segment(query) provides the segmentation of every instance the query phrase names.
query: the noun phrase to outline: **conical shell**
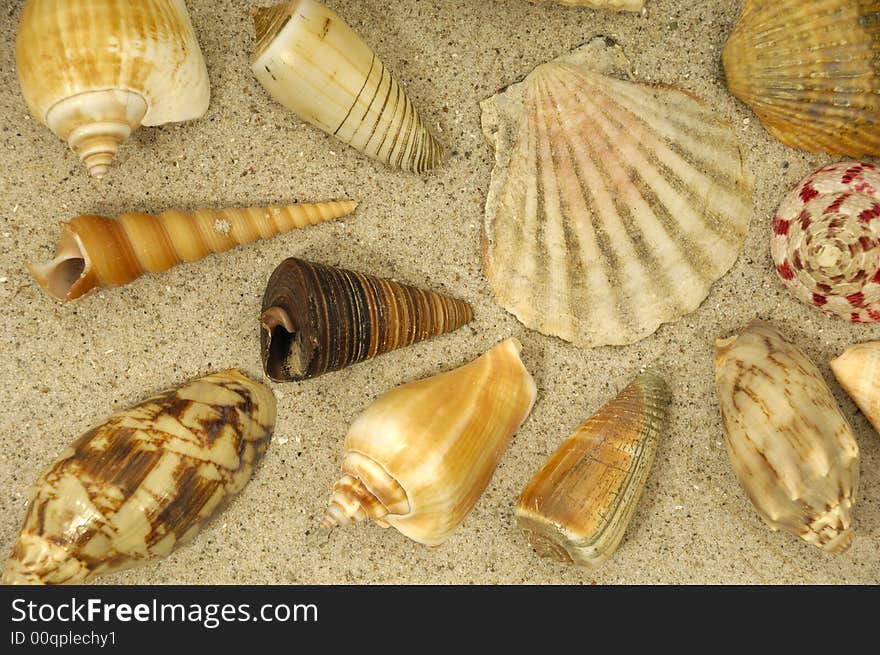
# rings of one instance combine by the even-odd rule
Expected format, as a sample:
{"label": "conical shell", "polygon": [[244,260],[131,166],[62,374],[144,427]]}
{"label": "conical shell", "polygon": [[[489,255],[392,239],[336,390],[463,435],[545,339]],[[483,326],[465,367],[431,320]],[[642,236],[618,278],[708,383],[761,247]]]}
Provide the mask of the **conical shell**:
{"label": "conical shell", "polygon": [[880,432],[880,342],[870,342],[851,346],[844,351],[841,355],[830,362],[830,366],[838,381],[878,432]]}
{"label": "conical shell", "polygon": [[257,9],[255,13],[256,48],[252,61],[252,72],[274,99],[314,126],[348,144],[370,157],[406,171],[424,172],[440,163],[443,149],[428,130],[408,97],[370,47],[334,12],[315,0],[294,0],[274,7]]}
{"label": "conical shell", "polygon": [[[550,0],[564,5],[571,6],[586,7],[602,9],[609,9],[621,11],[639,11],[645,6],[645,0]],[[546,2],[549,0],[530,0],[534,2]]]}
{"label": "conical shell", "polygon": [[92,215],[82,215],[62,224],[62,236],[54,258],[47,263],[27,266],[32,275],[49,295],[63,302],[75,299],[97,287],[127,284],[147,272],[161,272],[182,262],[196,261],[212,253],[224,252],[234,247],[295,229],[344,216],[354,211],[358,204],[349,200],[321,203],[241,209],[201,210],[191,213],[168,211],[155,215],[136,213],[125,214],[115,219]]}
{"label": "conical shell", "polygon": [[381,396],[355,420],[345,439],[341,478],[336,484],[322,527],[342,525],[370,519],[384,526],[389,524],[411,539],[430,546],[442,543],[461,523],[482,494],[511,439],[530,412],[536,396],[536,385],[519,358],[520,344],[514,339],[507,339],[467,365],[442,374],[400,386]]}
{"label": "conical shell", "polygon": [[556,451],[530,481],[518,499],[515,511],[517,522],[539,555],[590,568],[597,567],[609,558],[617,548],[632,517],[648,477],[670,400],[667,384],[656,372],[646,371],[579,427]]}
{"label": "conical shell", "polygon": [[207,70],[183,0],[26,0],[16,42],[16,61],[22,92],[32,114],[68,143],[81,158],[92,176],[99,178],[104,176],[120,144],[141,125],[152,126],[198,118],[207,110],[210,94]]}
{"label": "conical shell", "polygon": [[146,564],[150,558],[163,557],[198,533],[204,524],[246,485],[266,447],[275,422],[275,400],[272,391],[234,369],[200,378],[118,413],[74,442],[42,475],[33,488],[24,523],[3,575],[3,584],[77,584],[98,575]]}
{"label": "conical shell", "polygon": [[662,323],[673,321],[698,308],[713,284],[733,265],[743,244],[752,211],[751,182],[733,131],[714,111],[689,93],[666,87],[637,84],[603,74],[626,68],[617,49],[599,40],[537,68],[520,83],[482,103],[483,129],[497,156],[486,204],[484,231],[484,268],[499,303],[527,326],[585,347],[634,343],[655,331]]}
{"label": "conical shell", "polygon": [[880,57],[880,4],[872,0],[747,0],[743,12],[724,49],[723,62],[728,87],[732,93],[750,107],[773,136],[789,146],[812,152],[851,157],[880,155],[880,79],[877,62]]}
{"label": "conical shell", "polygon": [[261,323],[261,348],[265,372],[271,379],[279,382],[311,378],[456,329],[472,320],[472,310],[468,303],[443,294],[401,284],[390,280],[292,258],[281,263],[272,274],[265,290]]}
{"label": "conical shell", "polygon": [[880,320],[880,171],[874,163],[844,162],[820,169],[801,181],[781,203],[772,225],[771,254],[778,274],[784,285],[801,301],[816,307],[825,313],[855,322],[871,322]]}
{"label": "conical shell", "polygon": [[755,319],[736,336],[716,341],[716,383],[728,454],[737,477],[762,518],[772,529],[788,532],[828,552],[842,552],[849,548],[853,537],[851,525],[859,478],[859,450],[850,426],[816,367],[803,352],[772,326]]}

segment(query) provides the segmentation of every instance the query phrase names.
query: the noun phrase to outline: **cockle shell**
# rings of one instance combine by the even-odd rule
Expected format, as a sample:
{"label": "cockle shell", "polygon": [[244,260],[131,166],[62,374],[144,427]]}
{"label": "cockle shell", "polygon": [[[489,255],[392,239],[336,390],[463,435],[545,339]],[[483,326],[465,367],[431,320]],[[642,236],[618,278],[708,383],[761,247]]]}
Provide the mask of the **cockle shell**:
{"label": "cockle shell", "polygon": [[213,253],[223,252],[234,247],[295,229],[344,216],[354,211],[358,203],[351,201],[330,202],[242,209],[200,210],[190,213],[167,211],[157,215],[134,213],[125,214],[115,219],[92,215],[82,215],[62,224],[62,236],[54,258],[45,264],[26,264],[32,275],[49,295],[62,302],[75,299],[96,287],[124,285],[147,272],[161,272],[182,262],[193,262]]}
{"label": "cockle shell", "polygon": [[77,440],[45,471],[34,486],[24,522],[3,575],[3,584],[77,584],[102,574],[146,564],[150,558],[163,557],[198,533],[204,524],[246,485],[265,449],[274,426],[276,405],[271,390],[233,369],[203,377],[149,399],[115,415]]}
{"label": "cockle shell", "polygon": [[336,483],[322,527],[342,525],[371,519],[384,527],[390,524],[407,537],[427,545],[441,544],[456,529],[483,493],[514,433],[530,413],[536,397],[536,385],[519,358],[520,344],[512,338],[502,342],[471,363],[448,372],[397,387],[380,397],[355,420],[345,439],[341,478]]}
{"label": "cockle shell", "polygon": [[[639,11],[645,6],[645,0],[551,0],[557,3],[569,6],[586,7],[601,9],[609,9],[621,11]],[[535,2],[546,2],[549,0],[531,0]]]}
{"label": "cockle shell", "polygon": [[648,370],[640,375],[617,396],[581,425],[555,452],[530,481],[518,499],[515,511],[517,522],[539,555],[591,568],[597,567],[609,558],[619,545],[640,498],[652,464],[670,400],[668,387],[658,373]]}
{"label": "cockle shell", "polygon": [[272,274],[265,290],[261,320],[261,348],[265,372],[271,379],[279,382],[311,378],[459,328],[472,320],[472,309],[468,303],[443,294],[401,284],[394,281],[292,258],[281,263]]}
{"label": "cockle shell", "polygon": [[816,367],[803,352],[772,326],[754,319],[736,336],[716,341],[716,383],[727,448],[733,468],[741,484],[763,519],[772,529],[787,531],[828,552],[841,552],[849,548],[853,537],[851,525],[859,478],[859,450],[850,426]]}
{"label": "cockle shell", "polygon": [[830,366],[837,379],[843,388],[854,401],[876,430],[880,433],[880,342],[875,341],[851,346],[846,349],[841,355],[830,362]]}
{"label": "cockle shell", "polygon": [[799,300],[821,309],[824,313],[857,322],[871,322],[880,320],[880,170],[874,163],[844,162],[822,168],[801,181],[782,201],[772,225],[771,253],[777,272],[784,284]]}
{"label": "cockle shell", "polygon": [[535,69],[522,81],[481,104],[483,129],[497,156],[485,209],[483,263],[498,302],[528,327],[587,347],[633,343],[653,333],[662,323],[673,321],[696,309],[707,295],[712,284],[733,266],[744,241],[752,211],[751,181],[731,126],[692,94],[668,87],[638,84],[607,75],[627,68],[618,50],[601,39]]}
{"label": "cockle shell", "polygon": [[723,52],[723,62],[728,87],[732,93],[750,107],[773,136],[789,146],[808,151],[855,157],[880,154],[880,79],[877,62],[880,57],[880,5],[874,0],[748,0]]}
{"label": "cockle shell", "polygon": [[294,0],[255,11],[256,49],[252,59],[252,72],[274,99],[314,126],[350,145],[370,157],[406,171],[424,172],[440,163],[443,149],[428,130],[409,98],[369,46],[334,12],[316,0]]}
{"label": "cockle shell", "polygon": [[118,148],[140,125],[152,126],[198,118],[207,111],[210,93],[207,70],[183,0],[26,0],[16,41],[16,61],[21,89],[31,113],[61,138],[80,156],[92,176],[100,178],[105,175]]}

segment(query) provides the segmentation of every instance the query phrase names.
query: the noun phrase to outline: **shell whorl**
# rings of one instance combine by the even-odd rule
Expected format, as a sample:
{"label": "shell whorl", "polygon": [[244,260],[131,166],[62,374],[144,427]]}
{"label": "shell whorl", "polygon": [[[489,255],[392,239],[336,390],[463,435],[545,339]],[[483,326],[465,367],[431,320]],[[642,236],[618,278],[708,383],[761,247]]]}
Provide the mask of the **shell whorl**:
{"label": "shell whorl", "polygon": [[320,523],[323,528],[348,525],[370,519],[384,526],[383,518],[390,514],[403,516],[410,512],[410,505],[406,491],[396,479],[378,462],[369,457],[357,452],[346,452],[342,465],[342,476],[334,485],[332,494],[325,514]]}

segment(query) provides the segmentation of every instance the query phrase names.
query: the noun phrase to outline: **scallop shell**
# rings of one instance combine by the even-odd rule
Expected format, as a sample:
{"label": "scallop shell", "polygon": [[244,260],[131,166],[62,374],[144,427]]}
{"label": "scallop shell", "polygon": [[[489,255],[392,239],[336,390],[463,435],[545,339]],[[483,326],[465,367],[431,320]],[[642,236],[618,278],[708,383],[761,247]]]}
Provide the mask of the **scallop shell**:
{"label": "scallop shell", "polygon": [[517,522],[539,555],[590,568],[598,567],[612,555],[620,543],[640,498],[652,464],[670,400],[667,384],[656,372],[650,370],[643,373],[575,431],[532,478],[518,499],[515,511]]}
{"label": "scallop shell", "polygon": [[77,440],[45,471],[34,486],[23,525],[3,575],[3,584],[78,584],[103,574],[145,564],[152,558],[163,557],[198,533],[204,524],[244,487],[268,444],[275,420],[275,400],[272,391],[234,369],[200,378],[156,396],[115,415]]}
{"label": "scallop shell", "polygon": [[167,211],[155,216],[138,213],[125,214],[115,219],[92,215],[82,215],[62,224],[62,236],[54,258],[42,265],[25,264],[32,275],[50,296],[63,302],[75,299],[97,287],[127,284],[147,272],[161,272],[182,262],[196,261],[212,253],[224,252],[234,247],[295,229],[344,216],[355,210],[357,203],[350,201],[336,201],[323,203],[241,209],[199,210],[193,213]]}
{"label": "scallop shell", "polygon": [[405,285],[389,280],[290,257],[279,265],[270,278],[264,296],[261,320],[261,347],[265,373],[273,380],[280,382],[312,378],[459,328],[473,319],[472,309],[468,303],[443,294]]}
{"label": "scallop shell", "polygon": [[409,98],[370,47],[334,12],[316,0],[295,0],[272,7],[257,9],[254,16],[257,45],[252,60],[252,72],[274,99],[306,121],[370,157],[406,171],[423,172],[439,164],[442,158],[442,149],[425,125]]}
{"label": "scallop shell", "polygon": [[880,5],[873,0],[747,0],[741,17],[723,50],[723,62],[728,87],[732,93],[750,107],[773,136],[789,146],[812,152],[851,157],[880,155],[880,79],[877,62],[880,57]]}
{"label": "scallop shell", "polygon": [[876,165],[868,163],[845,162],[820,169],[801,181],[782,202],[772,225],[771,254],[779,277],[792,294],[800,300],[818,308],[827,314],[857,322],[871,322],[880,320],[880,171]]}
{"label": "scallop shell", "polygon": [[376,400],[356,419],[346,436],[341,478],[336,482],[330,503],[321,525],[327,528],[371,519],[384,527],[390,524],[406,536],[422,544],[439,545],[459,526],[484,491],[513,435],[531,411],[536,395],[536,385],[519,358],[520,344],[514,339],[508,339],[465,366],[393,389]]}
{"label": "scallop shell", "polygon": [[183,0],[26,0],[16,40],[16,61],[22,93],[32,114],[61,138],[80,156],[92,177],[101,178],[105,175],[118,148],[140,125],[152,126],[198,118],[207,111],[210,93],[207,70]]}
{"label": "scallop shell", "polygon": [[606,46],[603,38],[535,69],[524,80],[481,104],[483,129],[497,157],[486,204],[483,255],[484,267],[499,303],[528,327],[585,346],[631,344],[651,334],[663,323],[673,321],[696,309],[707,295],[713,282],[729,271],[743,245],[752,211],[751,181],[731,127],[694,95],[668,87],[638,84],[607,75],[625,67],[616,48]]}
{"label": "scallop shell", "polygon": [[841,355],[830,362],[830,367],[840,384],[857,405],[876,430],[880,433],[880,342],[875,341],[851,346],[846,349]]}
{"label": "scallop shell", "polygon": [[803,352],[772,326],[755,319],[736,336],[716,341],[716,383],[727,448],[733,468],[741,484],[762,518],[772,529],[788,532],[828,552],[837,553],[848,549],[853,538],[852,513],[856,500],[859,476],[859,449],[849,425],[816,367]]}
{"label": "scallop shell", "polygon": [[[639,11],[645,6],[645,0],[551,0],[557,3],[569,6],[583,7],[587,7],[599,9],[608,9],[622,11],[630,11],[634,12]],[[535,2],[546,2],[549,0],[531,0]]]}

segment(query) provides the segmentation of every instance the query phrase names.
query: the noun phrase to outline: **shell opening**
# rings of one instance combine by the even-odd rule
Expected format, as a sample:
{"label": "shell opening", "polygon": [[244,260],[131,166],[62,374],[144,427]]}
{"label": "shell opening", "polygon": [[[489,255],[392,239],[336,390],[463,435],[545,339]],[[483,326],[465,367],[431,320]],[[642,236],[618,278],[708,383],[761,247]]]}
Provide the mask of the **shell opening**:
{"label": "shell opening", "polygon": [[27,263],[26,267],[34,278],[49,295],[58,300],[64,302],[78,297],[91,289],[93,285],[89,284],[89,274],[91,267],[89,259],[77,236],[65,225],[59,246],[53,259],[41,264],[33,264]]}
{"label": "shell opening", "polygon": [[264,311],[261,317],[261,324],[266,333],[266,343],[264,367],[269,377],[276,381],[284,381],[304,375],[307,367],[303,357],[304,351],[301,332],[297,329],[290,315],[282,308],[278,306],[273,306]]}

